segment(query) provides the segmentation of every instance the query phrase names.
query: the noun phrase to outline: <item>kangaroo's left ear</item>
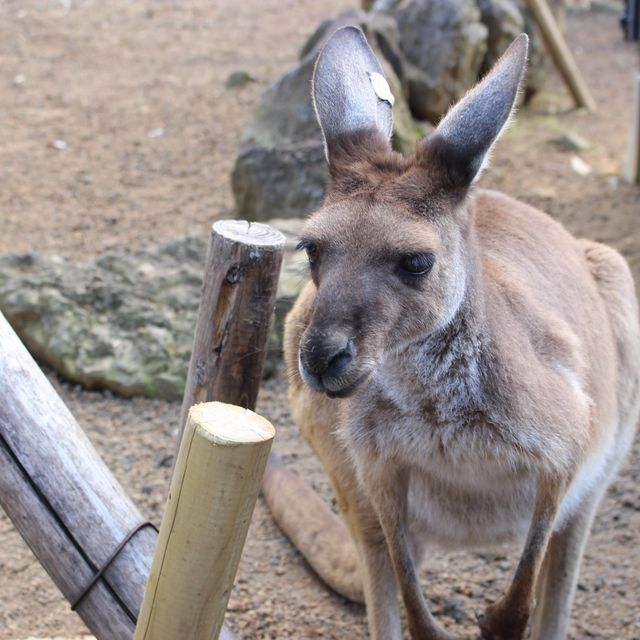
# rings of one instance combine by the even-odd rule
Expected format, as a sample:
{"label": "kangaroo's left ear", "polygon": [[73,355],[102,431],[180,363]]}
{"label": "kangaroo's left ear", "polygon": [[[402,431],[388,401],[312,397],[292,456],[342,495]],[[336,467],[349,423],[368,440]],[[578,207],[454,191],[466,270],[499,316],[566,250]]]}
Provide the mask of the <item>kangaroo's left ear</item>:
{"label": "kangaroo's left ear", "polygon": [[330,160],[334,149],[352,134],[362,132],[379,132],[387,142],[392,134],[392,107],[394,100],[380,64],[360,29],[349,26],[337,30],[326,43],[319,56],[314,69],[312,94],[317,117],[324,136],[327,159]]}
{"label": "kangaroo's left ear", "polygon": [[528,46],[527,34],[520,34],[481,82],[470,91],[449,111],[432,134],[420,143],[417,156],[426,164],[438,163],[457,187],[467,187],[478,177],[487,161],[492,147],[507,124],[513,111],[526,66]]}

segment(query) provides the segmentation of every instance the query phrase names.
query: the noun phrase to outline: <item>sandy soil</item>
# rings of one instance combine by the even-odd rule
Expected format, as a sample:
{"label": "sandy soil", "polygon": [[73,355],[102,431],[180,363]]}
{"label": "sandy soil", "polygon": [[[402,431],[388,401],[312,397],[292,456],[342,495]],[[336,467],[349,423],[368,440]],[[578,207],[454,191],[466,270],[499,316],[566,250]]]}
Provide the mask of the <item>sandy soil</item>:
{"label": "sandy soil", "polygon": [[[187,232],[205,233],[213,218],[232,215],[229,175],[240,132],[260,91],[292,63],[300,46],[321,19],[350,4],[343,0],[322,1],[278,0],[152,2],[7,0],[0,5],[0,114],[5,129],[0,151],[0,253],[33,250],[80,259],[106,250],[145,246]],[[570,17],[569,39],[601,109],[595,116],[568,110],[570,100],[556,77],[519,119],[497,149],[491,170],[482,181],[545,209],[579,235],[608,242],[622,250],[640,278],[640,189],[619,182],[631,112],[631,77],[637,66],[637,50],[622,42],[615,15],[603,13]],[[328,592],[274,525],[263,503],[259,500],[228,613],[228,622],[241,638],[366,638],[364,609]],[[610,488],[596,521],[586,554],[574,611],[571,638],[640,639],[640,467],[638,443],[620,479]],[[163,507],[179,409],[176,404],[141,399],[124,400],[107,393],[90,393],[64,383],[51,373],[50,378],[114,472],[146,516],[159,522]],[[0,639],[84,634],[85,630],[5,517],[0,515]],[[470,553],[446,554],[436,551],[422,574],[425,591],[442,623],[473,633],[475,613],[497,597],[508,581],[518,553],[508,549],[503,555]],[[328,481],[291,422],[285,400],[285,380],[282,373],[263,387],[258,409],[278,427],[277,450],[330,500]],[[556,141],[566,130],[581,135],[591,147],[580,155],[593,171],[587,176],[578,175],[569,164],[574,153]],[[236,69],[246,69],[258,81],[242,89],[225,89],[223,80]]]}

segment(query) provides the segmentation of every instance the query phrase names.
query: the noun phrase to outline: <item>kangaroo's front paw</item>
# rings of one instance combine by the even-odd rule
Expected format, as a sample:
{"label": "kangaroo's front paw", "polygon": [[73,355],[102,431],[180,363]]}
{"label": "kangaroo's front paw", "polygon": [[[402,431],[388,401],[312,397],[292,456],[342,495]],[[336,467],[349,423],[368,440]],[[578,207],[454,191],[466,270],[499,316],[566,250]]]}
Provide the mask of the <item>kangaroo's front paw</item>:
{"label": "kangaroo's front paw", "polygon": [[529,610],[524,611],[512,606],[506,606],[499,602],[489,607],[488,607],[484,615],[478,616],[478,623],[481,631],[479,640],[523,640],[530,616]]}

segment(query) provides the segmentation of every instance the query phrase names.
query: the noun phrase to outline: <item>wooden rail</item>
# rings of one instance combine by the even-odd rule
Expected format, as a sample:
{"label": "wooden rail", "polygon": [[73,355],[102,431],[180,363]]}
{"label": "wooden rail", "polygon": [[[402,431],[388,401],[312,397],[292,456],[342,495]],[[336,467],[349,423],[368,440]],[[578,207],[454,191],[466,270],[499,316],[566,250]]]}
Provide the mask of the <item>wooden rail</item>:
{"label": "wooden rail", "polygon": [[635,78],[634,84],[633,113],[633,118],[629,138],[626,163],[625,164],[624,177],[626,181],[631,183],[640,184],[640,73]]}

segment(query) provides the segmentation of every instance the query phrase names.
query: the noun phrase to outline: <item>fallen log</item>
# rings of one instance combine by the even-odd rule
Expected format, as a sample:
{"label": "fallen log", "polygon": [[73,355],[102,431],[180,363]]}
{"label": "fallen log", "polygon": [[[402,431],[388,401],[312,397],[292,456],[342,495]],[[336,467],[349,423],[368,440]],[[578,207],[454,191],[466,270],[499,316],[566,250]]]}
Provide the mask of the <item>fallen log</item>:
{"label": "fallen log", "polygon": [[[202,293],[181,416],[181,430],[185,423],[189,408],[195,403],[215,400],[251,409],[255,409],[275,303],[279,272],[284,251],[285,236],[264,224],[228,220],[215,222],[211,231],[205,268]],[[357,602],[364,602],[356,551],[344,523],[299,475],[287,469],[275,452],[271,452],[262,483],[263,495],[278,525],[327,585],[342,595]]]}
{"label": "fallen log", "polygon": [[[0,312],[0,504],[52,579],[98,640],[131,640],[133,634],[153,556],[157,534],[141,515],[104,463],[72,415]],[[225,628],[221,637],[234,638]]]}

